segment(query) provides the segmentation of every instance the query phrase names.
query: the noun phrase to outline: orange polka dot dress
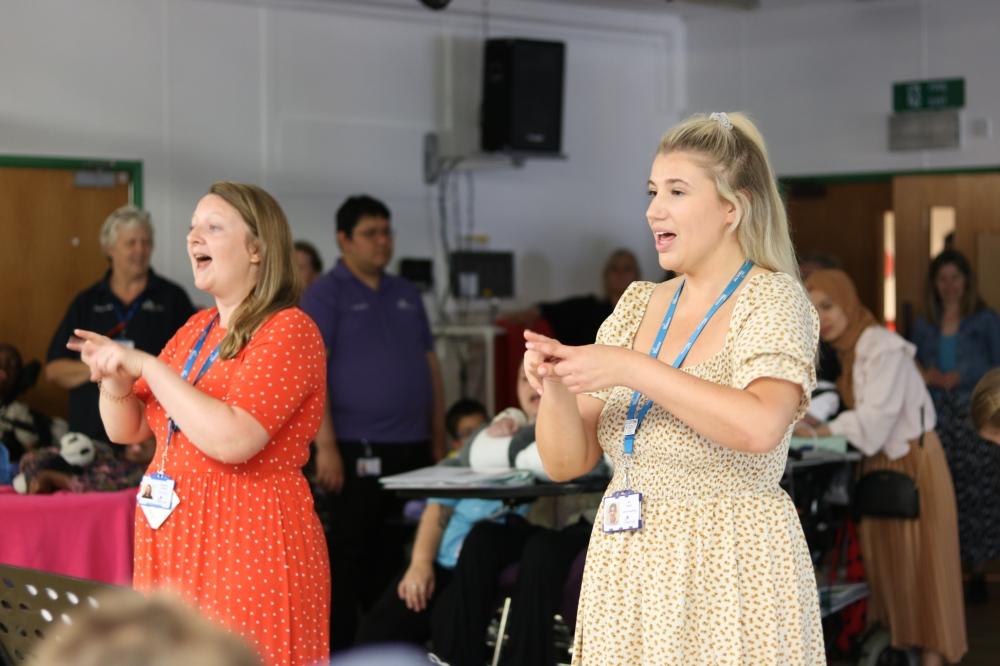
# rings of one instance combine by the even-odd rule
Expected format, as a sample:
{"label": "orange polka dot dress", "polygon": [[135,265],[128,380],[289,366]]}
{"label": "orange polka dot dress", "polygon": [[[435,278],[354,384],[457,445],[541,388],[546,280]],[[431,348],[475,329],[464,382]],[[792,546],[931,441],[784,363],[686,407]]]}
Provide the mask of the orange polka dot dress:
{"label": "orange polka dot dress", "polygon": [[[320,422],[325,401],[325,354],[321,336],[311,319],[296,307],[278,312],[266,321],[235,359],[217,359],[198,384],[198,389],[247,412],[265,428],[271,439],[261,452],[242,464],[226,464],[207,457],[180,432],[172,437],[165,471],[175,482],[180,502],[160,529],[151,529],[141,509],[136,512],[134,587],[145,591],[166,587],[177,591],[207,615],[251,640],[269,666],[314,664],[327,659],[330,588],[329,566],[325,541],[302,470]],[[195,314],[167,344],[159,358],[180,373],[191,349],[217,311],[213,308]],[[156,436],[157,450],[149,473],[158,470],[166,439],[168,416],[143,379],[136,383],[135,393],[146,405],[146,419]],[[226,333],[217,324],[211,331],[190,374],[192,378]]]}

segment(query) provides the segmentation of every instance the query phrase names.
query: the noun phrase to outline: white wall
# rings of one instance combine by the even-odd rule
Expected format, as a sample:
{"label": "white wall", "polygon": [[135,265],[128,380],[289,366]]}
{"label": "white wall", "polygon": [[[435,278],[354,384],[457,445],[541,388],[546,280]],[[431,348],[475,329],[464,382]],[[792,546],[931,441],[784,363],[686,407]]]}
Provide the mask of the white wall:
{"label": "white wall", "polygon": [[[462,87],[469,71],[468,61],[447,62],[444,46],[483,37],[480,0],[456,0],[447,11],[434,13],[417,6],[416,0],[322,1],[259,0],[5,0],[0,20],[0,154],[139,159],[145,164],[145,203],[154,216],[157,233],[156,268],[194,291],[182,240],[196,200],[213,180],[226,178],[259,182],[278,197],[292,221],[295,236],[316,242],[329,265],[336,256],[331,215],[344,196],[365,190],[385,199],[394,212],[398,256],[431,256],[434,250],[435,189],[422,183],[422,137],[429,130],[446,131],[454,110],[443,94],[453,88],[455,109],[478,100],[479,91]],[[660,133],[677,118],[684,91],[684,26],[664,14],[577,7],[524,0],[492,0],[489,34],[559,39],[568,43],[563,143],[567,161],[530,161],[522,168],[475,173],[475,230],[490,235],[492,247],[517,251],[520,303],[599,289],[599,267],[608,249],[622,244],[639,250],[646,274],[658,274],[643,216],[647,165]]]}
{"label": "white wall", "polygon": [[[768,142],[776,171],[782,175],[838,173],[1000,165],[1000,76],[996,75],[1000,52],[1000,4],[992,0],[876,0],[862,2],[841,0],[797,6],[791,2],[773,10],[721,13],[687,21],[689,110],[746,109],[756,118]],[[908,79],[965,77],[967,102],[963,119],[963,146],[959,149],[889,153],[886,117],[892,112],[892,83]],[[990,118],[993,124],[992,138],[971,137],[968,125],[973,118]]]}

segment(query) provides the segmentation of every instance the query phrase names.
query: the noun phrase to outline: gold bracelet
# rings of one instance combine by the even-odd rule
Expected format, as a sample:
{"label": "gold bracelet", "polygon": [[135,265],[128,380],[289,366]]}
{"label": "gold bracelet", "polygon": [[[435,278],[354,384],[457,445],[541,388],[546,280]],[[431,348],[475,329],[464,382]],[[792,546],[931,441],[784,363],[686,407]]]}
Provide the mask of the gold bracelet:
{"label": "gold bracelet", "polygon": [[120,403],[124,402],[134,394],[131,387],[127,393],[120,396],[112,394],[105,389],[102,382],[98,382],[98,386],[100,395],[106,398],[111,402]]}

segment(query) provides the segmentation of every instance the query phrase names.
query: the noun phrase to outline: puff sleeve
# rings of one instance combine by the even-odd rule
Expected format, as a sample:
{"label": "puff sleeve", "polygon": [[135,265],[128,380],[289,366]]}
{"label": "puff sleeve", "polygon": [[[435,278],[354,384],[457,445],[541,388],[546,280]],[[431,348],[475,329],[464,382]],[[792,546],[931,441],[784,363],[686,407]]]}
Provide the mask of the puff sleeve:
{"label": "puff sleeve", "polygon": [[773,378],[788,381],[801,386],[803,393],[796,420],[803,416],[816,383],[816,372],[815,368],[819,329],[818,316],[800,283],[786,273],[761,274],[745,288],[750,290],[745,294],[736,320],[732,350],[733,385],[742,390],[759,378]]}

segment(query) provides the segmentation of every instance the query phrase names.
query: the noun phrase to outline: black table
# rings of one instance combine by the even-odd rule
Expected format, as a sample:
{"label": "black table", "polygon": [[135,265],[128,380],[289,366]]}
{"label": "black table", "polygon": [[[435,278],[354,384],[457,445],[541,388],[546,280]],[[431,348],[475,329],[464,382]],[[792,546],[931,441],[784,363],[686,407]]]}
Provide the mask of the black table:
{"label": "black table", "polygon": [[515,502],[532,500],[537,498],[600,492],[605,490],[610,480],[606,477],[596,477],[562,483],[544,482],[537,482],[529,484],[501,485],[456,485],[408,486],[395,488],[390,486],[384,488],[402,498],[411,499],[434,497],[447,498],[463,498],[496,499]]}

